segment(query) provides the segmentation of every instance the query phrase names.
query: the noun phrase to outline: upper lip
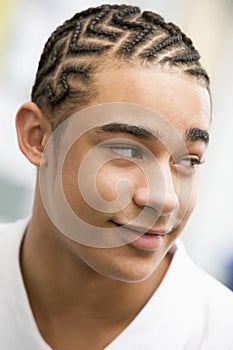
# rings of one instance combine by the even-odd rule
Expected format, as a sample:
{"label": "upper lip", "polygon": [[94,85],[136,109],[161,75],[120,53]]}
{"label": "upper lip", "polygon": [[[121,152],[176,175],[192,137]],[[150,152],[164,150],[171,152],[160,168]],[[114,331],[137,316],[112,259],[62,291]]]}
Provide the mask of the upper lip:
{"label": "upper lip", "polygon": [[151,228],[149,229],[145,227],[141,226],[136,226],[125,224],[120,224],[114,221],[112,222],[118,226],[126,227],[127,229],[138,232],[139,233],[144,233],[158,235],[164,235],[168,233],[168,231],[166,229],[162,228]]}

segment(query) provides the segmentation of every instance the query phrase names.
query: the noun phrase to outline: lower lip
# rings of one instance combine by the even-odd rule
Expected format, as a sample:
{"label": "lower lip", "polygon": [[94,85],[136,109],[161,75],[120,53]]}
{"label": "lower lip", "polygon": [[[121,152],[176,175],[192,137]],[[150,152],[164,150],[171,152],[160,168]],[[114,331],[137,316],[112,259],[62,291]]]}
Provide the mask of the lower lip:
{"label": "lower lip", "polygon": [[164,240],[164,236],[156,234],[144,234],[134,241],[130,243],[131,246],[146,250],[157,250],[161,247]]}
{"label": "lower lip", "polygon": [[165,236],[164,234],[149,234],[147,233],[141,234],[137,232],[127,228],[126,226],[122,226],[120,227],[117,225],[124,237],[127,241],[129,245],[140,249],[149,250],[157,250],[162,246]]}

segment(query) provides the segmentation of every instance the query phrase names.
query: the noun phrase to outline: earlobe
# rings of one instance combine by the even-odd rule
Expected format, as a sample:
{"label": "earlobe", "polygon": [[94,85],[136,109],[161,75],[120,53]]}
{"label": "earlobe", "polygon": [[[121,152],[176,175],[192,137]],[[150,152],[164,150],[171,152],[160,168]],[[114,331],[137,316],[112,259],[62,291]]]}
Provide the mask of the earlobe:
{"label": "earlobe", "polygon": [[38,106],[35,103],[29,102],[23,105],[18,111],[16,117],[16,126],[18,141],[19,146],[22,152],[28,159],[31,163],[38,167],[40,166],[41,161],[45,146],[52,132],[51,125]]}

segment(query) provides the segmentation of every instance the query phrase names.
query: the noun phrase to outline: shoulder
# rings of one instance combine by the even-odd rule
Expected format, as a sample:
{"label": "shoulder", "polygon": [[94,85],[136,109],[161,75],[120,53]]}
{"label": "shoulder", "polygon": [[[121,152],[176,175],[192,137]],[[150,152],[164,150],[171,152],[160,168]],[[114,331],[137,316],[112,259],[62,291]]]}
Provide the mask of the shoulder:
{"label": "shoulder", "polygon": [[0,223],[0,239],[3,238],[4,238],[4,236],[8,234],[12,234],[16,233],[16,234],[22,231],[22,230],[24,231],[29,221],[29,218],[25,218],[12,222]]}
{"label": "shoulder", "polygon": [[189,311],[190,316],[197,320],[196,325],[191,333],[186,345],[185,349],[191,350],[196,348],[205,350],[209,349],[216,350],[220,348],[223,350],[233,350],[233,334],[232,330],[233,320],[233,292],[193,262],[186,253],[184,248],[181,246],[181,252],[178,248],[179,261],[176,268],[180,269],[183,280],[183,302],[186,303],[186,307]]}
{"label": "shoulder", "polygon": [[[188,340],[185,349],[190,350],[194,349],[205,350],[211,349],[214,350],[233,350],[233,334],[232,330],[233,320],[233,292],[226,287],[213,277],[198,267],[196,265],[193,269],[193,280],[191,285],[193,290],[192,293],[192,298],[190,298],[190,303],[193,303],[194,308],[200,312],[199,320],[195,329]],[[193,347],[195,343],[197,346]]]}
{"label": "shoulder", "polygon": [[13,253],[14,250],[17,254],[18,249],[23,238],[24,233],[29,222],[29,218],[25,218],[14,222],[8,223],[1,223],[0,226],[0,251],[1,259],[9,253],[10,250]]}

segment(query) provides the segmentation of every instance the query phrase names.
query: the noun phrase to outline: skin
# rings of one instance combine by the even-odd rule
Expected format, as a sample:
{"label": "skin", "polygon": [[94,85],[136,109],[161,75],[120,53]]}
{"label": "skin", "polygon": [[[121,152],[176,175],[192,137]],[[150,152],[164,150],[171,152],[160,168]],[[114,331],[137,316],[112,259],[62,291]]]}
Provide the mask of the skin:
{"label": "skin", "polygon": [[[75,350],[80,343],[80,349],[102,349],[124,330],[142,308],[160,284],[171,262],[175,248],[174,243],[184,227],[191,214],[196,202],[196,183],[197,169],[187,165],[187,161],[177,161],[178,168],[186,172],[185,178],[192,178],[193,188],[186,213],[182,205],[182,198],[179,198],[179,182],[177,178],[177,169],[166,147],[160,142],[153,140],[140,140],[141,144],[149,149],[158,160],[163,172],[166,189],[163,209],[155,226],[169,230],[168,223],[172,222],[175,228],[173,232],[165,236],[160,249],[138,249],[130,244],[110,249],[99,249],[78,244],[60,233],[50,220],[42,204],[38,182],[36,186],[33,214],[22,245],[21,254],[21,263],[22,273],[34,316],[41,334],[53,349]],[[160,114],[176,129],[181,138],[185,140],[185,132],[194,126],[208,132],[210,124],[210,100],[206,88],[192,78],[179,71],[172,73],[141,68],[137,69],[125,66],[114,70],[103,71],[98,77],[100,92],[96,100],[88,106],[112,102],[126,102],[139,104]],[[156,190],[148,196],[146,177],[139,168],[126,157],[106,163],[98,173],[96,184],[98,191],[103,198],[111,201],[116,199],[116,182],[126,175],[133,187],[132,199],[127,207],[114,214],[101,213],[88,206],[82,198],[76,183],[76,177],[81,161],[93,146],[103,141],[118,137],[124,138],[128,142],[140,141],[133,136],[123,133],[98,133],[92,130],[80,138],[71,148],[65,161],[63,171],[63,185],[67,200],[74,211],[83,219],[96,226],[106,228],[114,227],[114,221],[123,224],[136,217],[144,207],[148,206],[154,210],[159,206]],[[50,124],[36,105],[32,103],[27,103],[21,107],[17,114],[16,123],[20,148],[26,156],[35,166],[39,167],[44,148],[52,132]],[[186,144],[190,158],[202,158],[207,145],[201,140],[189,143],[186,139]],[[90,329],[92,336],[90,340]],[[177,219],[183,216],[182,220]]]}

